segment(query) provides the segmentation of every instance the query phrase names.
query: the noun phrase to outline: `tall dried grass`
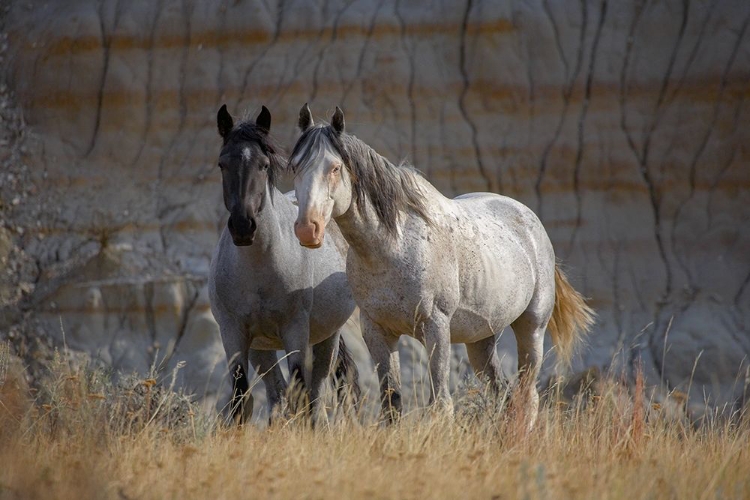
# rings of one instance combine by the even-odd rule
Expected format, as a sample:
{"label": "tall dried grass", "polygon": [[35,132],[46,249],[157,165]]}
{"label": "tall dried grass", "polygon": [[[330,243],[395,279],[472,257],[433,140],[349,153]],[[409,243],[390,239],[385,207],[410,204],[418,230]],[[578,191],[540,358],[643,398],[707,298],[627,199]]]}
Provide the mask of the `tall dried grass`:
{"label": "tall dried grass", "polygon": [[[340,417],[334,425],[312,428],[301,419],[289,419],[264,429],[251,425],[240,428],[222,426],[217,419],[200,414],[187,398],[156,386],[148,379],[113,383],[101,372],[72,367],[58,358],[31,405],[14,404],[15,414],[0,404],[0,498],[268,498],[629,498],[750,498],[750,425],[741,419],[707,420],[698,429],[682,418],[666,418],[664,408],[650,402],[641,382],[632,390],[617,383],[600,384],[599,390],[567,402],[549,396],[530,435],[503,415],[502,404],[478,386],[467,388],[458,399],[454,418],[413,410],[392,427]],[[7,376],[0,378],[0,396],[3,401],[19,401],[20,384],[10,387]]]}

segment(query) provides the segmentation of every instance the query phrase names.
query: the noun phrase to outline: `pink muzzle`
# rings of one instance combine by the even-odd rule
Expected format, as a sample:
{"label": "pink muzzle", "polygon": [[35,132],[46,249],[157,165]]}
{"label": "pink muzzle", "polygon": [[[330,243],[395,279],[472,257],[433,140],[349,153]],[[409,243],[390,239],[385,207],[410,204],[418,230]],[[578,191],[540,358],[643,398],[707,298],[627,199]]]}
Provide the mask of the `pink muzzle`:
{"label": "pink muzzle", "polygon": [[321,247],[324,235],[324,231],[318,223],[311,221],[301,221],[299,220],[295,222],[295,234],[302,246],[313,248]]}

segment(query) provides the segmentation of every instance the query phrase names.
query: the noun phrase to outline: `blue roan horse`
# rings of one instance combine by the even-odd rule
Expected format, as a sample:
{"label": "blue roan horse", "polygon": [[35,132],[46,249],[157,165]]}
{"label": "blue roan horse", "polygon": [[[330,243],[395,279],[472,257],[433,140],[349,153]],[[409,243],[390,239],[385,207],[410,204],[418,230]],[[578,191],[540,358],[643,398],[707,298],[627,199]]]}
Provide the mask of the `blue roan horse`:
{"label": "blue roan horse", "polygon": [[[286,160],[270,136],[271,115],[264,106],[255,123],[246,121],[236,125],[223,105],[217,115],[218,129],[223,141],[218,163],[222,175],[224,204],[230,215],[213,255],[209,280],[211,309],[220,327],[222,340],[233,379],[233,395],[230,410],[232,418],[241,422],[249,420],[253,412],[248,380],[248,359],[264,379],[271,415],[286,393],[287,384],[279,367],[276,350],[286,350],[290,375],[303,387],[308,387],[313,405],[318,403],[321,390],[338,356],[337,377],[340,383],[347,379],[352,382],[356,393],[356,368],[346,350],[339,331],[354,311],[355,306],[345,272],[346,244],[341,236],[329,240],[316,253],[300,246],[293,232],[293,224],[297,217],[297,207],[275,187],[275,179],[286,166]],[[312,344],[312,371],[305,370],[305,358]]]}
{"label": "blue roan horse", "polygon": [[465,343],[471,364],[478,374],[487,373],[495,383],[500,377],[500,367],[494,337],[510,324],[517,340],[520,381],[516,409],[532,427],[539,407],[536,380],[542,360],[544,335],[548,325],[559,356],[569,358],[575,342],[590,328],[594,314],[557,266],[553,247],[541,222],[529,208],[512,199],[492,193],[470,193],[448,200],[411,167],[394,165],[356,137],[344,133],[344,115],[337,107],[330,126],[314,124],[307,104],[300,111],[299,126],[303,133],[290,156],[300,210],[294,229],[301,245],[316,248],[326,246],[325,231],[333,218],[349,244],[347,275],[361,313],[362,332],[380,376],[384,408],[390,416],[401,412],[397,339],[404,334],[420,338],[428,349],[433,401],[446,410],[453,407],[449,391],[450,343]]}

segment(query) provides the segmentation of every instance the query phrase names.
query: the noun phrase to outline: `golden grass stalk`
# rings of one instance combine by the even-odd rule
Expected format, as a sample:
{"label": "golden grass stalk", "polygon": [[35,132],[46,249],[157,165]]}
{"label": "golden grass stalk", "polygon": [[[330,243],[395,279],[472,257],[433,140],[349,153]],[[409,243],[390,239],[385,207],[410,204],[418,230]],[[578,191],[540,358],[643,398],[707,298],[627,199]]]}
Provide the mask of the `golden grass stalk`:
{"label": "golden grass stalk", "polygon": [[[414,409],[395,425],[386,427],[371,419],[364,423],[352,418],[332,418],[332,425],[312,428],[297,417],[263,428],[249,424],[241,428],[221,426],[216,419],[200,414],[186,398],[144,380],[113,384],[99,371],[73,368],[61,362],[54,365],[35,402],[11,416],[0,407],[0,498],[299,498],[643,498],[750,497],[750,426],[745,419],[707,420],[697,429],[681,417],[667,417],[664,408],[649,401],[642,386],[634,392],[615,382],[604,384],[597,392],[568,401],[547,397],[533,433],[520,432],[517,424],[504,416],[503,404],[482,387],[469,387],[456,401],[457,413],[452,417]],[[28,395],[14,395],[6,376],[0,392],[3,401]]]}

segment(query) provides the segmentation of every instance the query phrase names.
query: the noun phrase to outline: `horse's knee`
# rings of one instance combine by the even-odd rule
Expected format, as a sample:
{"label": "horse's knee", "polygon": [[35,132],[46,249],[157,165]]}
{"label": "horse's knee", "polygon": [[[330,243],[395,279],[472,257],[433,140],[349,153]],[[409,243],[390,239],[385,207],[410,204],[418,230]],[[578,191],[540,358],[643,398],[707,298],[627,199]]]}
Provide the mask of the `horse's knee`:
{"label": "horse's knee", "polygon": [[402,399],[400,391],[392,388],[385,391],[384,397],[382,403],[382,409],[386,422],[390,424],[398,421],[402,414]]}
{"label": "horse's knee", "polygon": [[233,387],[231,405],[231,416],[233,421],[240,424],[250,421],[253,409],[253,399],[250,391],[248,378],[244,367],[238,363],[232,369],[231,374],[233,378]]}
{"label": "horse's knee", "polygon": [[536,382],[535,378],[529,377],[521,377],[518,384],[512,392],[510,400],[509,413],[512,419],[516,420],[524,431],[532,431],[538,416],[540,396],[536,387]]}
{"label": "horse's knee", "polygon": [[284,395],[286,390],[286,386],[280,389],[276,387],[268,387],[272,384],[266,384],[267,406],[268,406],[269,414],[272,414],[280,408],[283,404]]}
{"label": "horse's knee", "polygon": [[447,397],[444,396],[436,398],[434,405],[435,409],[440,413],[448,416],[452,416],[454,412],[454,407],[453,400],[448,393]]}
{"label": "horse's knee", "polygon": [[310,399],[310,392],[305,381],[302,366],[295,364],[290,367],[290,382],[287,389],[287,399],[290,409],[294,413],[304,411],[311,414]]}
{"label": "horse's knee", "polygon": [[302,363],[293,362],[289,364],[289,382],[287,386],[287,391],[291,390],[298,391],[307,391],[307,385],[305,381],[304,373]]}

